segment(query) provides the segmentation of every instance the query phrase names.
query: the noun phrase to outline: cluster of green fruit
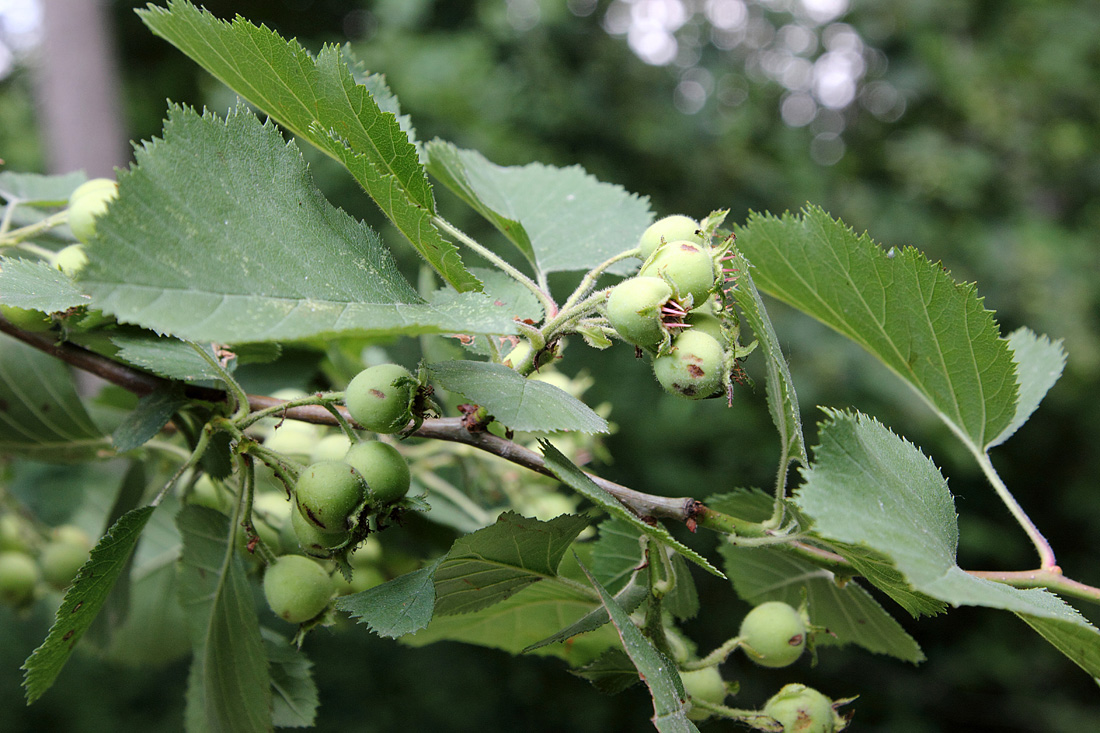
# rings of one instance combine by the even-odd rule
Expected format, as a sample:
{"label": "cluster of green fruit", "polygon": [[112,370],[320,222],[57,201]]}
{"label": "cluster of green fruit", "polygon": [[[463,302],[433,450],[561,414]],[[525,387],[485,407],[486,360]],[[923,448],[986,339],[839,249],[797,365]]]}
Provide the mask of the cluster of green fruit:
{"label": "cluster of green fruit", "polygon": [[84,531],[73,525],[62,525],[42,533],[17,514],[7,513],[0,516],[0,603],[17,608],[27,607],[47,588],[63,590],[71,584],[81,566],[87,561],[91,547],[90,539]]}
{"label": "cluster of green fruit", "polygon": [[[776,668],[790,666],[802,656],[806,647],[809,628],[804,613],[783,602],[769,601],[755,607],[743,618],[734,646],[742,649],[751,660],[762,666]],[[844,729],[847,720],[837,713],[833,701],[818,691],[800,684],[788,684],[766,702],[762,714],[778,723],[784,733],[833,733]],[[730,692],[716,665],[680,672],[689,700],[721,705]],[[689,717],[698,721],[710,717],[711,711],[703,705],[689,709]]]}
{"label": "cluster of green fruit", "polygon": [[606,318],[623,340],[652,355],[655,377],[667,392],[688,398],[699,399],[720,395],[727,391],[735,357],[736,330],[734,322],[716,294],[725,280],[724,263],[730,255],[730,244],[712,246],[709,241],[718,222],[702,224],[686,216],[674,215],[659,220],[646,229],[639,242],[638,254],[644,261],[637,275],[620,283],[610,291],[606,304]]}

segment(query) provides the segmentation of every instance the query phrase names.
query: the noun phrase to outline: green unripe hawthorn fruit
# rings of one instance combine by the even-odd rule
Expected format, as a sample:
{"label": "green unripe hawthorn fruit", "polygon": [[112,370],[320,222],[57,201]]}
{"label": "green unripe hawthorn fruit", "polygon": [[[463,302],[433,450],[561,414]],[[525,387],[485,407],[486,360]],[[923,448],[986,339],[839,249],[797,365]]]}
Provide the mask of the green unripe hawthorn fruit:
{"label": "green unripe hawthorn fruit", "polygon": [[718,316],[713,313],[708,306],[688,312],[683,321],[684,323],[690,325],[692,329],[698,332],[704,333],[712,337],[720,343],[726,342],[726,337],[723,331],[722,323]]}
{"label": "green unripe hawthorn fruit", "polygon": [[351,534],[347,529],[331,533],[322,531],[309,522],[297,509],[293,509],[288,524],[290,531],[291,541],[286,541],[285,533],[281,533],[282,546],[289,549],[296,545],[306,554],[315,557],[330,557],[336,549],[344,545],[350,540]]}
{"label": "green unripe hawthorn fruit", "polygon": [[14,607],[21,607],[26,605],[33,599],[39,576],[38,568],[31,556],[21,552],[9,551],[0,553],[0,602]]}
{"label": "green unripe hawthorn fruit", "polygon": [[661,307],[674,295],[671,286],[659,277],[634,277],[620,283],[613,288],[608,297],[606,307],[608,320],[617,333],[628,343],[648,349],[656,349],[663,341],[666,333],[661,320]]}
{"label": "green unripe hawthorn fruit", "polygon": [[670,393],[693,399],[701,399],[711,396],[721,388],[724,356],[722,346],[712,337],[696,330],[688,330],[675,337],[670,352],[658,356],[653,363],[655,376],[664,389]]}
{"label": "green unripe hawthorn fruit", "polygon": [[310,454],[310,463],[325,460],[342,460],[348,449],[350,444],[348,437],[342,433],[327,435],[319,440],[314,446]]}
{"label": "green unripe hawthorn fruit", "polygon": [[55,529],[53,538],[41,549],[38,560],[43,578],[55,589],[62,590],[69,586],[83,564],[87,561],[91,547],[91,541],[83,531],[69,524]]}
{"label": "green unripe hawthorn fruit", "polygon": [[94,236],[96,227],[95,219],[106,211],[110,202],[118,196],[118,185],[114,180],[103,178],[94,178],[80,185],[71,194],[69,200],[69,225],[74,236],[80,241],[86,243]]}
{"label": "green unripe hawthorn fruit", "polygon": [[843,728],[844,722],[832,706],[831,700],[816,690],[801,684],[787,684],[765,704],[763,712],[774,719],[782,725],[784,733],[832,733]]}
{"label": "green unripe hawthorn fruit", "polygon": [[297,507],[303,518],[323,532],[332,533],[352,529],[352,514],[366,497],[366,483],[356,469],[343,461],[323,461],[308,465],[301,473],[295,490]]}
{"label": "green unripe hawthorn fruit", "polygon": [[278,558],[265,572],[263,580],[264,594],[270,608],[278,616],[291,623],[302,623],[318,616],[327,606],[335,590],[334,584],[328,573],[314,561],[300,555],[285,555]]}
{"label": "green unripe hawthorn fruit", "polygon": [[[728,693],[728,689],[717,667],[711,666],[702,669],[680,672],[680,675],[689,698],[720,704],[724,701]],[[701,707],[693,707],[688,713],[688,717],[693,720],[702,720],[710,717],[711,712]]]}
{"label": "green unripe hawthorn fruit", "polygon": [[0,315],[17,327],[25,331],[34,332],[44,332],[52,328],[52,320],[49,315],[39,310],[22,308],[15,306],[0,304]]}
{"label": "green unripe hawthorn fruit", "polygon": [[698,234],[699,224],[692,218],[682,215],[673,215],[662,218],[650,225],[641,236],[638,247],[640,257],[645,261],[661,243],[682,240],[692,241],[702,244],[704,239]]}
{"label": "green unripe hawthorn fruit", "polygon": [[794,663],[802,654],[805,648],[807,632],[804,620],[798,610],[787,604],[779,601],[768,601],[754,608],[743,619],[739,633],[743,647],[750,658],[758,664],[768,667],[784,667]]}
{"label": "green unripe hawthorn fruit", "polygon": [[75,277],[88,264],[88,258],[83,245],[78,243],[67,246],[56,253],[53,257],[51,261],[52,266],[71,277]]}
{"label": "green unripe hawthorn fruit", "polygon": [[690,295],[692,306],[697,307],[703,304],[715,287],[716,275],[713,257],[707,246],[689,240],[675,240],[661,245],[645,263],[639,272],[640,276],[662,277],[671,284],[678,299],[685,303]]}
{"label": "green unripe hawthorn fruit", "polygon": [[29,538],[32,530],[26,521],[16,514],[10,513],[0,515],[0,551],[15,551],[26,552],[31,547]]}
{"label": "green unripe hawthorn fruit", "polygon": [[411,419],[411,405],[414,384],[412,374],[402,366],[394,364],[383,364],[367,368],[358,374],[349,384],[346,391],[345,401],[349,412],[355,421],[371,432],[389,434],[403,430]]}
{"label": "green unripe hawthorn fruit", "polygon": [[343,460],[357,469],[366,482],[368,492],[372,505],[392,503],[404,497],[410,489],[411,475],[407,461],[393,446],[377,441],[364,441],[353,445],[347,452]]}

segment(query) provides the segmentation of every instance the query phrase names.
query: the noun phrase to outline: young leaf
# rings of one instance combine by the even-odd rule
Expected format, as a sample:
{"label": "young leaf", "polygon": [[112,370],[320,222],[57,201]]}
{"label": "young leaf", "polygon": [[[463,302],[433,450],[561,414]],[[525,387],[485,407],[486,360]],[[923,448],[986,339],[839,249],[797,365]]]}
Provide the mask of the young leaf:
{"label": "young leaf", "polygon": [[818,634],[815,638],[817,645],[834,645],[857,644],[874,653],[885,654],[916,664],[925,658],[914,639],[856,581],[851,580],[841,585],[833,574],[781,549],[769,548],[740,548],[727,544],[718,549],[725,560],[725,570],[739,596],[754,605],[777,599],[798,608],[805,591],[811,623],[828,628],[828,633]]}
{"label": "young leaf", "polygon": [[185,506],[176,518],[184,542],[180,565],[180,601],[188,616],[194,653],[188,687],[186,718],[190,730],[273,731],[271,681],[250,585],[232,543],[228,518],[218,512],[198,506]]}
{"label": "young leaf", "polygon": [[767,402],[774,423],[779,433],[781,445],[781,462],[785,466],[793,459],[804,465],[808,463],[798,402],[789,368],[769,317],[751,275],[750,264],[738,253],[728,266],[736,271],[736,284],[732,289],[731,294],[760,344],[760,350],[765,359]]}
{"label": "young leaf", "polygon": [[0,454],[11,453],[24,457],[53,462],[87,461],[99,451],[109,447],[102,433],[89,417],[75,390],[69,369],[59,360],[4,334],[0,334]]}
{"label": "young leaf", "polygon": [[436,594],[434,578],[440,559],[420,569],[407,573],[368,590],[338,598],[335,603],[336,609],[347,612],[380,636],[394,638],[418,631],[426,627],[431,620],[435,606]]}
{"label": "young leaf", "polygon": [[1019,399],[1014,417],[1010,425],[990,443],[988,447],[999,445],[1009,438],[1030,417],[1045,395],[1060,377],[1065,365],[1066,357],[1061,340],[1052,343],[1048,337],[1038,335],[1026,328],[1022,327],[1008,335],[1007,340],[1017,367],[1017,378],[1019,390]]}
{"label": "young leaf", "polygon": [[911,386],[969,447],[976,456],[1011,423],[1016,409],[1017,394],[1015,369],[1007,342],[999,337],[997,324],[971,285],[956,284],[943,269],[912,248],[900,249],[892,259],[866,235],[860,237],[818,207],[807,207],[800,216],[753,215],[736,233],[738,246],[754,267],[753,276],[760,289],[809,314],[861,345]]}
{"label": "young leaf", "polygon": [[[436,616],[426,629],[401,639],[402,643],[417,647],[444,640],[457,641],[503,650],[512,654],[520,654],[528,647],[588,613],[599,605],[588,588],[548,579],[526,587],[502,602],[475,612],[448,616]],[[608,625],[598,630],[575,637],[567,644],[556,644],[534,649],[533,654],[559,657],[574,666],[587,663],[618,642],[614,630]]]}
{"label": "young leaf", "polygon": [[25,675],[24,684],[28,705],[36,700],[50,688],[81,637],[90,626],[106,600],[118,576],[127,565],[127,561],[154,507],[148,506],[128,512],[118,520],[92,550],[89,558],[79,571],[57,611],[54,622],[44,643],[34,651],[24,664]]}
{"label": "young leaf", "polygon": [[501,515],[495,524],[458,539],[436,569],[434,577],[436,598],[435,610],[438,615],[469,613],[500,602],[525,587],[541,580],[556,578],[562,556],[569,545],[588,524],[586,518],[573,515],[563,515],[545,523],[508,512]]}
{"label": "young leaf", "polygon": [[[647,200],[629,193],[619,186],[600,182],[579,167],[557,168],[537,163],[507,167],[493,164],[476,151],[460,149],[438,138],[425,145],[430,158],[429,171],[495,226],[541,273],[587,270],[617,254],[636,247],[640,236],[653,219]],[[610,272],[626,274],[636,268],[636,262],[623,261],[610,268]]]}
{"label": "young leaf", "polygon": [[698,729],[687,717],[687,709],[684,704],[686,694],[674,663],[662,655],[648,640],[614,599],[582,565],[590,582],[600,595],[601,601],[610,615],[611,622],[618,632],[624,650],[634,664],[650,691],[654,706],[654,716],[652,720],[656,728],[663,733],[697,733]]}
{"label": "young leaf", "polygon": [[596,484],[550,443],[544,440],[540,442],[545,456],[545,465],[557,478],[583,496],[607,511],[614,517],[619,517],[658,543],[669,547],[714,575],[725,578],[723,574],[696,552],[672,537],[668,530],[658,523],[651,525],[645,522],[608,492]]}
{"label": "young leaf", "polygon": [[261,627],[260,631],[270,667],[273,705],[272,718],[275,727],[310,727],[314,725],[319,700],[317,688],[312,676],[312,664],[306,656],[281,635],[265,627]]}
{"label": "young leaf", "polygon": [[445,389],[463,395],[466,399],[483,407],[499,422],[515,430],[544,432],[559,431],[577,431],[589,433],[607,433],[607,422],[583,403],[554,385],[525,377],[504,365],[485,362],[461,361],[448,361],[429,365],[432,378]]}
{"label": "young leaf", "polygon": [[97,222],[97,238],[88,248],[90,262],[80,275],[81,285],[91,294],[96,305],[125,321],[188,340],[233,343],[297,339],[343,332],[383,334],[512,332],[515,325],[483,296],[471,293],[439,307],[423,301],[408,285],[374,231],[332,206],[316,188],[295,145],[286,143],[271,122],[262,124],[248,111],[234,111],[224,120],[174,106],[165,125],[163,139],[148,143],[136,151],[136,167],[120,175],[120,196]]}
{"label": "young leaf", "polygon": [[1078,612],[1052,593],[1041,589],[1022,590],[965,573],[955,562],[958,532],[952,498],[943,477],[927,457],[869,417],[833,411],[819,431],[821,444],[814,452],[815,460],[796,496],[797,505],[814,520],[813,533],[828,541],[864,547],[890,560],[914,590],[955,606],[968,605],[1004,609],[1017,614],[1092,676],[1100,676],[1100,634]]}
{"label": "young leaf", "polygon": [[265,26],[256,27],[240,16],[230,24],[186,2],[171,0],[167,9],[152,6],[138,11],[143,23],[286,128],[344,164],[392,222],[402,231],[425,259],[458,291],[479,290],[479,283],[465,268],[454,245],[444,240],[430,220],[435,210],[434,198],[417,151],[393,113],[380,108],[365,85],[357,84],[338,47],[326,46],[315,59],[294,40],[287,41]]}
{"label": "young leaf", "polygon": [[76,288],[69,276],[41,261],[0,257],[0,303],[7,305],[53,313],[89,303],[91,299]]}

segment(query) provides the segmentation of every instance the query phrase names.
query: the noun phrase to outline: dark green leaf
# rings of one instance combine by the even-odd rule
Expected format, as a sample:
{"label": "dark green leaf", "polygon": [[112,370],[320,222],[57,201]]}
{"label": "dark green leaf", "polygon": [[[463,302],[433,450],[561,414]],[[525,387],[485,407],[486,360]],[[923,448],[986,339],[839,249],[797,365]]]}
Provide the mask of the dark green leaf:
{"label": "dark green leaf", "polygon": [[97,306],[124,321],[192,341],[230,343],[301,339],[329,334],[510,333],[515,324],[479,294],[458,295],[445,305],[434,305],[421,299],[404,279],[375,232],[333,206],[319,193],[295,145],[286,143],[271,122],[262,125],[249,111],[232,112],[225,121],[173,106],[162,139],[148,143],[135,152],[137,166],[119,176],[120,196],[97,222],[97,239],[87,248],[90,260],[79,279]]}
{"label": "dark green leaf", "polygon": [[613,516],[599,525],[599,537],[593,545],[591,557],[588,564],[592,573],[609,592],[616,593],[626,584],[636,568],[642,565],[644,559],[642,545],[640,541],[641,533],[638,528],[619,516]]}
{"label": "dark green leaf", "polygon": [[[588,270],[615,255],[636,247],[640,236],[653,219],[646,200],[629,193],[619,186],[600,182],[579,167],[557,168],[537,163],[508,167],[493,164],[476,151],[460,149],[445,141],[435,140],[427,144],[431,173],[487,219],[542,273]],[[624,261],[612,267],[611,272],[625,274],[636,268],[636,262]]]}
{"label": "dark green leaf", "polygon": [[106,600],[117,578],[124,568],[154,507],[148,506],[128,512],[118,520],[92,550],[89,559],[80,570],[57,611],[55,620],[44,643],[33,652],[23,665],[25,672],[24,686],[28,703],[32,703],[48,690],[65,664],[77,642],[92,623]]}
{"label": "dark green leaf", "polygon": [[68,275],[42,261],[0,257],[0,303],[26,309],[33,309],[49,313],[64,311],[70,308],[88,304],[91,299],[76,288]]}
{"label": "dark green leaf", "polygon": [[[228,24],[188,3],[171,0],[167,9],[151,7],[138,13],[147,26],[296,135],[305,139],[344,164],[389,218],[445,280],[461,291],[480,289],[477,281],[465,268],[454,245],[444,240],[430,220],[436,204],[416,149],[392,112],[381,109],[366,86],[356,83],[339,47],[325,46],[315,59],[294,40],[288,41],[266,27],[257,27],[240,17]],[[392,94],[386,94],[387,107],[395,107]]]}
{"label": "dark green leaf", "polygon": [[546,466],[557,478],[583,496],[607,511],[614,517],[618,517],[659,543],[669,547],[714,575],[724,578],[725,576],[698,553],[678,541],[659,523],[651,525],[645,522],[608,492],[596,484],[552,445],[545,440],[540,442],[545,456]]}
{"label": "dark green leaf", "polygon": [[754,214],[743,228],[736,230],[738,246],[753,266],[753,276],[760,289],[807,313],[860,344],[908,383],[977,455],[1011,423],[1016,409],[1017,393],[1014,364],[1007,342],[1001,338],[991,312],[985,309],[973,285],[955,283],[943,269],[912,248],[903,248],[890,257],[866,235],[861,237],[817,207],[807,207],[800,216],[785,214],[782,218]]}
{"label": "dark green leaf", "polygon": [[[148,333],[137,335],[120,335],[111,337],[111,341],[118,349],[114,358],[132,365],[170,379],[191,382],[206,382],[220,380],[220,374],[195,349],[190,343],[174,338],[159,337]],[[211,358],[217,360],[218,356],[210,343],[200,346]],[[233,371],[231,362],[226,370]]]}
{"label": "dark green leaf", "polygon": [[186,506],[179,513],[177,521],[183,541],[179,570],[180,603],[188,615],[194,656],[188,686],[186,719],[189,730],[273,731],[271,681],[250,585],[240,559],[234,551],[229,517],[204,507]]}
{"label": "dark green leaf", "polygon": [[462,395],[468,400],[485,408],[497,421],[514,430],[546,432],[557,431],[577,431],[589,433],[604,433],[608,431],[607,422],[586,405],[559,388],[546,382],[526,378],[504,365],[485,362],[461,361],[449,361],[428,365],[433,379],[445,389]]}
{"label": "dark green leaf", "polygon": [[434,578],[440,559],[425,567],[400,576],[368,590],[338,598],[334,607],[348,613],[367,625],[380,636],[394,638],[418,631],[426,627],[432,618],[435,606],[436,596]]}
{"label": "dark green leaf", "polygon": [[623,650],[617,648],[608,650],[594,661],[575,670],[571,670],[573,674],[589,681],[603,694],[612,695],[617,694],[639,682],[638,670]]}
{"label": "dark green leaf", "polygon": [[163,428],[176,412],[188,402],[179,389],[169,388],[149,393],[140,399],[136,408],[111,435],[116,452],[123,453],[141,446],[151,439]]}
{"label": "dark green leaf", "polygon": [[[528,653],[548,645],[565,641],[578,635],[593,631],[608,623],[610,618],[606,608],[600,605],[570,625],[543,639],[523,649],[523,653]],[[633,613],[649,594],[648,586],[636,580],[624,586],[619,592],[614,595],[615,601],[628,613]]]}
{"label": "dark green leaf", "polygon": [[310,727],[314,725],[319,700],[316,685],[312,677],[312,664],[300,650],[291,645],[287,639],[265,627],[260,628],[270,670],[273,702],[272,717],[275,727]]}
{"label": "dark green leaf", "polygon": [[109,446],[106,439],[88,415],[75,390],[69,368],[57,359],[4,334],[0,334],[0,453],[14,453],[23,457],[53,462],[86,461]]}
{"label": "dark green leaf", "polygon": [[436,598],[435,607],[437,615],[469,613],[500,602],[527,586],[542,580],[556,578],[559,564],[566,549],[588,523],[586,518],[573,515],[562,515],[546,523],[509,512],[501,515],[495,524],[458,539],[436,569],[434,577]]}
{"label": "dark green leaf", "polygon": [[612,624],[618,632],[623,648],[650,691],[654,706],[653,722],[659,731],[681,733],[697,732],[698,730],[687,717],[687,709],[684,703],[686,697],[683,685],[674,663],[659,652],[648,640],[614,599],[582,565],[589,580],[600,595],[601,601],[609,613]]}

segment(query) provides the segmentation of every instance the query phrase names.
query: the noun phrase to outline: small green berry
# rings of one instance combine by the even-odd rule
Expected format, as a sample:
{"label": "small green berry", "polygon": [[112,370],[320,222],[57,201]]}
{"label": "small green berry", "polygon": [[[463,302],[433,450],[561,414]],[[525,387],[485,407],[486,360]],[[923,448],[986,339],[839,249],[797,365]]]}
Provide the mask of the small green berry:
{"label": "small green berry", "polygon": [[656,249],[639,271],[640,276],[661,277],[671,284],[677,298],[685,308],[697,307],[703,304],[715,288],[716,276],[715,266],[712,254],[707,246],[694,241],[684,240],[676,240],[665,243]]}
{"label": "small green berry", "polygon": [[754,608],[743,619],[739,633],[745,653],[755,662],[765,667],[786,667],[795,662],[802,654],[806,646],[807,632],[805,622],[798,610],[787,604],[779,601],[768,601]]}
{"label": "small green berry", "polygon": [[666,339],[666,330],[663,326],[661,308],[674,295],[671,286],[660,277],[634,277],[619,283],[610,291],[606,305],[607,319],[623,340],[646,349],[657,349]]}
{"label": "small green berry", "polygon": [[111,201],[118,197],[118,186],[116,181],[104,178],[94,178],[80,185],[71,194],[69,200],[69,225],[73,234],[80,242],[87,243],[95,235],[96,227],[95,219],[106,211]]}
{"label": "small green berry", "polygon": [[335,590],[333,581],[327,572],[314,561],[299,555],[284,555],[276,560],[265,572],[263,580],[264,594],[269,606],[276,615],[291,623],[302,623],[318,616],[326,607]]}
{"label": "small green berry", "polygon": [[25,606],[33,600],[39,577],[39,570],[31,556],[19,551],[0,552],[0,602],[17,608]]}
{"label": "small green berry", "polygon": [[88,264],[88,257],[85,251],[83,244],[77,243],[68,246],[55,253],[51,261],[51,265],[70,277],[75,277]]}
{"label": "small green berry", "polygon": [[683,215],[672,215],[663,218],[650,225],[641,236],[638,247],[641,259],[646,260],[661,243],[682,240],[692,241],[703,244],[703,237],[698,233],[699,225],[694,219]]}
{"label": "small green berry", "polygon": [[91,546],[90,540],[84,532],[78,528],[70,525],[65,525],[55,529],[52,538],[41,550],[38,560],[42,576],[50,585],[59,590],[63,590],[69,586],[79,570],[88,559]]}
{"label": "small green berry", "polygon": [[[728,694],[728,689],[717,667],[711,666],[702,669],[680,672],[681,680],[690,699],[696,699],[718,704],[722,704]],[[695,707],[688,711],[688,717],[693,720],[702,720],[710,717],[711,712],[701,707]]]}
{"label": "small green berry", "polygon": [[345,403],[352,418],[366,429],[376,433],[390,434],[399,432],[404,429],[412,418],[411,405],[415,383],[412,374],[402,366],[394,364],[381,364],[362,370],[349,384],[345,394]]}
{"label": "small green berry", "polygon": [[377,441],[364,441],[353,445],[347,452],[343,460],[355,468],[363,477],[367,484],[369,496],[372,504],[390,504],[404,497],[410,489],[411,475],[407,461],[393,446]]}
{"label": "small green berry", "polygon": [[307,555],[320,558],[329,557],[338,549],[347,543],[351,537],[351,531],[345,530],[329,533],[319,529],[308,521],[297,509],[293,509],[288,523],[290,540],[286,531],[280,533],[281,544],[289,551],[296,545]]}
{"label": "small green berry", "polygon": [[679,334],[672,342],[672,347],[669,352],[658,356],[653,362],[654,374],[663,388],[670,393],[693,399],[704,399],[714,394],[722,387],[724,356],[722,347],[714,338],[702,332],[692,329]]}
{"label": "small green berry", "polygon": [[297,506],[303,517],[323,532],[332,533],[352,529],[352,515],[366,498],[366,484],[359,472],[347,463],[340,461],[323,461],[308,465],[300,474],[295,492]]}
{"label": "small green berry", "polygon": [[845,722],[832,706],[831,700],[816,690],[801,684],[786,685],[766,703],[763,712],[774,719],[783,726],[784,733],[834,733],[844,728]]}

